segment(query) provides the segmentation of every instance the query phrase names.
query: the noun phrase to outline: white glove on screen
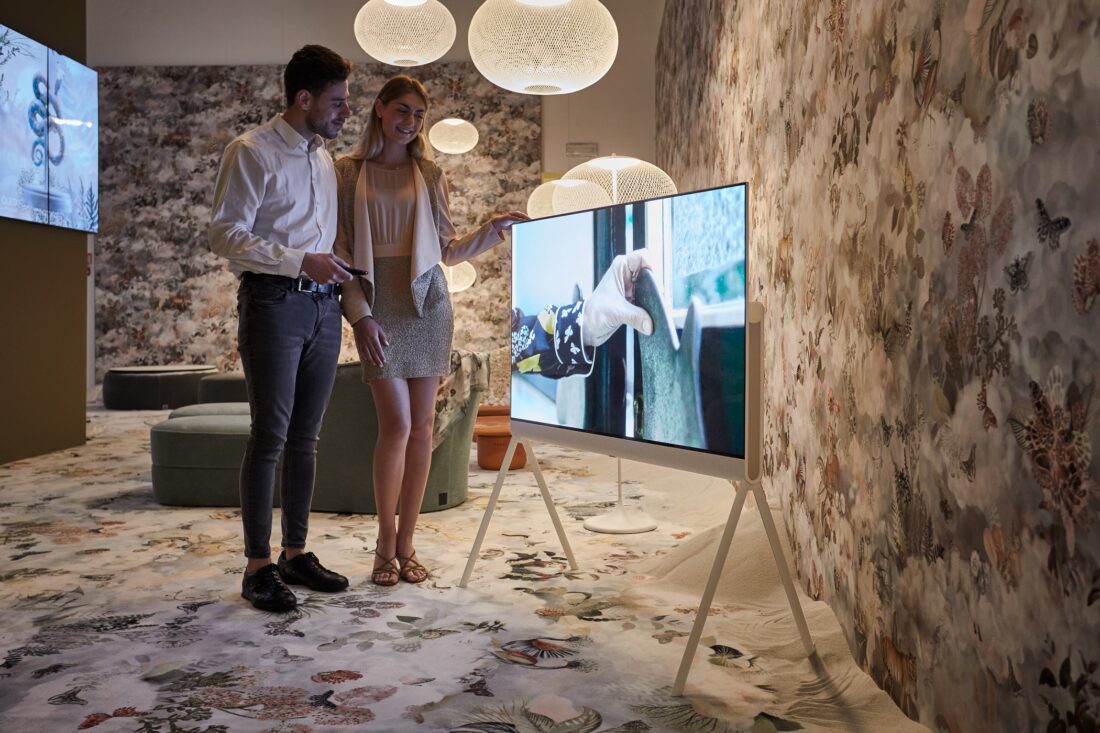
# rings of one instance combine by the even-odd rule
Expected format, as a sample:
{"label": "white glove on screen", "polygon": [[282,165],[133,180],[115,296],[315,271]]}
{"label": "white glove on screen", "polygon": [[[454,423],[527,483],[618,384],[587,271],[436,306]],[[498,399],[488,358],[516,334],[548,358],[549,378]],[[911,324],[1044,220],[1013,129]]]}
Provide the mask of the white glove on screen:
{"label": "white glove on screen", "polygon": [[633,304],[634,280],[642,268],[651,269],[646,259],[646,250],[640,249],[625,255],[616,256],[590,296],[585,302],[583,314],[582,341],[585,346],[596,347],[604,343],[624,324],[634,328],[647,336],[653,333],[653,323],[648,313]]}

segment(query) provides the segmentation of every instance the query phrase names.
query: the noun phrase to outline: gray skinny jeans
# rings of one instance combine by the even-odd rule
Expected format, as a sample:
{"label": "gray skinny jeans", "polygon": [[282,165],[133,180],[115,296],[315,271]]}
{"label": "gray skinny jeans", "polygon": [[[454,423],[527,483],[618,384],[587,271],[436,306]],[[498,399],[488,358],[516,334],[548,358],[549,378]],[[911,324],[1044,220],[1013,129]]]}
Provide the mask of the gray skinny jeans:
{"label": "gray skinny jeans", "polygon": [[249,275],[243,278],[238,291],[239,349],[246,380],[251,414],[251,430],[240,473],[240,494],[246,558],[269,558],[277,462],[282,455],[281,497],[283,548],[304,548],[314,483],[318,437],[333,385],[341,344],[341,309],[337,296],[294,290],[294,279],[279,276]]}

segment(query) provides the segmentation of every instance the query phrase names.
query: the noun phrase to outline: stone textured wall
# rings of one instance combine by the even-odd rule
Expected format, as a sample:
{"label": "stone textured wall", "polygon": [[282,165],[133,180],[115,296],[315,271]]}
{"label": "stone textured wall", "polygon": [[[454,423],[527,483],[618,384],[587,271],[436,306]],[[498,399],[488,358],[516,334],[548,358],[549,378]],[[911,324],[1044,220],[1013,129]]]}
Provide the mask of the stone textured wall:
{"label": "stone textured wall", "polygon": [[[236,135],[269,119],[282,108],[281,67],[276,66],[116,67],[101,69],[101,231],[96,240],[96,376],[113,366],[166,363],[212,363],[223,369],[240,368],[236,342],[235,281],[222,260],[209,252],[206,235],[215,178],[223,148]],[[540,99],[508,92],[489,83],[468,63],[441,63],[413,70],[433,97],[428,124],[454,114],[475,123],[481,136],[477,148],[463,155],[436,155],[450,182],[452,211],[458,228],[472,227],[493,212],[524,208],[527,196],[540,179]],[[455,347],[494,352],[493,400],[507,401],[510,253],[505,244],[474,260],[479,281],[469,290],[453,295],[456,316]],[[350,80],[355,115],[330,149],[337,158],[354,147],[375,94],[394,69],[377,64],[357,64]],[[344,360],[356,359],[349,328],[345,328]]]}
{"label": "stone textured wall", "polygon": [[1029,3],[1012,0],[946,2],[668,0],[658,51],[658,162],[684,191],[747,180],[750,204],[749,291],[767,306],[766,489],[782,498],[803,586],[835,608],[857,659],[909,715],[940,731],[1091,730],[1100,716],[1100,524],[1098,510],[1100,315],[1100,7],[1094,2]]}

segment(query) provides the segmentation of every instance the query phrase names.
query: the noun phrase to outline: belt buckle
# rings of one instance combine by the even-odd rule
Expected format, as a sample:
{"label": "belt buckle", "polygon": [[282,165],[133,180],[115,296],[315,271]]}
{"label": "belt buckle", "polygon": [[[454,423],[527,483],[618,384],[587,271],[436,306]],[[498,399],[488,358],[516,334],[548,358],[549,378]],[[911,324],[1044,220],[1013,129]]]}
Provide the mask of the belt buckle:
{"label": "belt buckle", "polygon": [[295,279],[295,291],[302,292],[314,292],[318,285],[311,280],[303,276],[301,276]]}

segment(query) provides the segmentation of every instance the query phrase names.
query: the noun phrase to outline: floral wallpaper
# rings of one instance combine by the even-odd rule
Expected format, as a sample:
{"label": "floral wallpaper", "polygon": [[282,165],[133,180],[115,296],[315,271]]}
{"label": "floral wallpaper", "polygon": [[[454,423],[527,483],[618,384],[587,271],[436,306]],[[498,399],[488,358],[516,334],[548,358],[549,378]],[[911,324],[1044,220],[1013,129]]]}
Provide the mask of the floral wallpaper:
{"label": "floral wallpaper", "polygon": [[[236,342],[235,281],[220,258],[208,251],[206,231],[221,151],[236,135],[269,119],[282,108],[281,66],[117,67],[100,69],[101,231],[96,240],[96,371],[99,379],[110,366],[207,362],[227,371],[240,368]],[[480,142],[474,150],[462,155],[437,154],[436,160],[449,176],[452,212],[459,228],[474,226],[493,212],[524,208],[528,193],[539,183],[541,106],[537,97],[506,92],[486,81],[469,62],[434,64],[415,70],[433,97],[428,124],[451,115],[467,119],[480,129]],[[473,260],[479,279],[471,289],[455,295],[455,347],[494,352],[494,401],[506,401],[510,258],[508,246],[501,246]],[[356,64],[350,81],[355,115],[330,149],[336,158],[350,151],[360,136],[363,115],[393,68],[378,64]],[[344,360],[357,359],[349,329],[345,328]]]}
{"label": "floral wallpaper", "polygon": [[1098,505],[1100,334],[1100,5],[1090,2],[1030,3],[1013,0],[939,2],[668,0],[658,48],[658,161],[683,191],[748,180],[750,216],[749,293],[767,307],[766,489],[781,496],[803,586],[835,609],[858,661],[910,716],[939,731],[1095,730],[1100,714],[1100,533]]}

